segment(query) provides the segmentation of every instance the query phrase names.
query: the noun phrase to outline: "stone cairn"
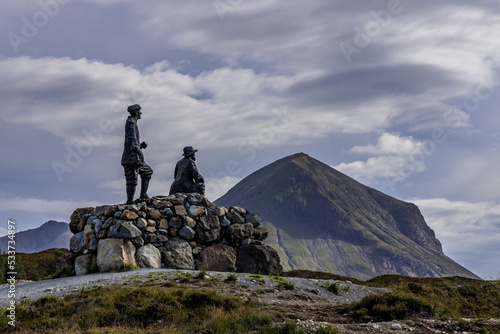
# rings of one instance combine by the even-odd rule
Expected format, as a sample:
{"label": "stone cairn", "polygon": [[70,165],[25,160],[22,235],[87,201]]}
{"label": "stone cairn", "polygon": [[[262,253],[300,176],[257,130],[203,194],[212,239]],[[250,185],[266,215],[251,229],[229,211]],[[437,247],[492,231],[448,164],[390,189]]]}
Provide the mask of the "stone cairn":
{"label": "stone cairn", "polygon": [[279,257],[276,251],[264,243],[268,233],[267,229],[259,226],[262,221],[258,214],[249,212],[241,207],[234,206],[229,208],[216,206],[203,196],[195,193],[158,196],[145,200],[138,200],[132,205],[109,205],[76,209],[71,217],[70,229],[74,235],[70,241],[71,254],[65,260],[77,276],[95,272],[121,271],[136,267],[149,268],[195,269],[195,270],[242,272],[261,274],[276,274],[282,271]]}

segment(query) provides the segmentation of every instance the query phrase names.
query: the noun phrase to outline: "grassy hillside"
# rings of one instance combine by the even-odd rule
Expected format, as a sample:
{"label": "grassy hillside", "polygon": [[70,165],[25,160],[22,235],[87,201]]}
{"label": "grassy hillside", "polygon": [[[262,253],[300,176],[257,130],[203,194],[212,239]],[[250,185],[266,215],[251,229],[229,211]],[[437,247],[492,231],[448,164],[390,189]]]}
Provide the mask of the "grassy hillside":
{"label": "grassy hillside", "polygon": [[388,287],[393,289],[393,293],[378,297],[370,296],[361,301],[350,306],[349,310],[355,315],[369,315],[382,317],[388,319],[407,317],[416,313],[425,312],[432,316],[458,318],[500,318],[500,281],[486,281],[470,279],[459,277],[450,277],[438,279],[434,278],[413,278],[402,276],[388,275],[378,277],[368,281],[367,285],[375,287]]}
{"label": "grassy hillside", "polygon": [[56,273],[56,269],[57,259],[61,256],[65,254],[71,252],[66,249],[61,249],[53,248],[41,252],[35,253],[16,253],[21,258],[26,274],[26,279],[36,281],[44,279],[50,278]]}
{"label": "grassy hillside", "polygon": [[[409,319],[417,316],[422,317],[439,319],[443,318],[460,319],[500,319],[500,281],[488,281],[457,277],[435,278],[418,278],[396,275],[386,275],[377,277],[367,281],[362,281],[329,273],[303,270],[294,270],[282,275],[289,277],[301,277],[315,279],[332,279],[344,281],[348,280],[354,283],[373,287],[390,288],[392,292],[382,295],[372,295],[364,298],[360,301],[345,306],[341,310],[358,321],[389,320]],[[477,330],[477,322],[473,321],[463,328],[470,330]],[[488,333],[500,333],[500,321],[498,328],[481,332]]]}

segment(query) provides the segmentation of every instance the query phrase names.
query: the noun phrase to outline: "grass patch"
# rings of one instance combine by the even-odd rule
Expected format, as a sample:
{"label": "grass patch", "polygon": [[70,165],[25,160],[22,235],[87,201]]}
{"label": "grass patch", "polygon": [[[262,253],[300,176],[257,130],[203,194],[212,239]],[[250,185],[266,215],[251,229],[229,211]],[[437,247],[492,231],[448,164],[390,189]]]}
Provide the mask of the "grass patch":
{"label": "grass patch", "polygon": [[279,284],[278,286],[279,288],[283,288],[287,290],[295,290],[295,286],[293,282],[287,281],[284,282]]}
{"label": "grass patch", "polygon": [[416,278],[394,275],[379,276],[366,282],[366,286],[390,288],[393,292],[378,296],[368,296],[359,302],[351,304],[344,310],[356,316],[372,316],[390,320],[399,319],[407,319],[414,315],[430,317],[462,319],[460,318],[487,319],[500,317],[500,284],[495,281],[484,281],[459,277],[437,278]]}
{"label": "grass patch", "polygon": [[405,319],[411,316],[423,313],[427,316],[433,315],[433,307],[423,298],[399,291],[388,293],[381,295],[372,295],[365,297],[358,302],[352,303],[346,310],[352,314],[359,317],[367,316],[372,316],[386,320]]}
{"label": "grass patch", "polygon": [[225,282],[232,283],[232,284],[236,284],[238,279],[238,275],[237,275],[233,273],[231,274],[230,274],[226,277]]}
{"label": "grass patch", "polygon": [[23,263],[26,274],[26,279],[36,281],[45,279],[54,278],[55,276],[58,258],[66,254],[71,252],[66,249],[58,249],[55,248],[36,253],[17,253],[16,255],[20,257]]}
{"label": "grass patch", "polygon": [[175,275],[174,279],[176,282],[183,283],[188,283],[191,281],[192,275],[191,273],[187,273],[179,272]]}
{"label": "grass patch", "polygon": [[340,294],[341,290],[340,286],[338,282],[333,282],[335,283],[323,284],[317,284],[321,287],[322,287],[335,294],[338,295]]}
{"label": "grass patch", "polygon": [[498,281],[487,281],[471,279],[459,277],[435,278],[416,278],[394,275],[386,275],[378,277],[366,282],[367,285],[377,287],[385,287],[397,292],[401,292],[417,298],[422,298],[427,304],[431,305],[437,316],[452,318],[500,318],[500,285]]}
{"label": "grass patch", "polygon": [[161,283],[164,279],[164,273],[153,272],[149,272],[142,280],[138,275],[131,277],[131,279],[135,279],[138,281],[144,280],[146,282],[144,283],[152,284],[156,284]]}
{"label": "grass patch", "polygon": [[[16,306],[16,317],[23,320],[16,322],[16,327],[7,325],[6,309],[0,310],[0,333],[46,332],[59,333],[135,333],[139,330],[145,333],[208,333],[235,334],[252,333],[275,334],[303,334],[304,330],[291,322],[275,325],[285,311],[262,304],[235,297],[218,294],[214,291],[157,287],[136,287],[110,286],[87,290],[60,298],[52,297],[44,297],[32,302],[22,302]],[[321,328],[313,333],[328,334],[336,333],[333,329]]]}
{"label": "grass patch", "polygon": [[278,276],[270,275],[270,280],[276,283],[277,283],[277,288],[279,289],[294,290],[295,288],[295,287],[294,283],[287,280],[282,277]]}
{"label": "grass patch", "polygon": [[261,333],[283,333],[279,328],[271,325],[272,321],[266,306],[250,302],[234,297],[219,295],[214,291],[194,290],[153,287],[140,287],[128,288],[120,286],[113,286],[87,290],[75,295],[68,295],[61,299],[53,297],[44,297],[32,302],[19,304],[16,309],[16,317],[23,320],[16,322],[17,327],[12,327],[7,324],[6,309],[1,310],[0,323],[0,333],[27,332],[51,332],[55,329],[65,333],[88,332],[103,333],[112,327],[119,333],[121,328],[134,328],[146,331],[150,329],[162,333],[187,333],[200,332],[205,329],[213,333],[248,333],[254,331]]}
{"label": "grass patch", "polygon": [[269,276],[271,280],[272,281],[276,283],[282,283],[286,281],[284,278],[276,275],[271,275]]}
{"label": "grass patch", "polygon": [[255,274],[250,274],[251,280],[252,282],[257,283],[263,285],[266,283],[264,278],[263,275]]}
{"label": "grass patch", "polygon": [[336,282],[328,285],[327,285],[326,289],[331,292],[337,295],[341,294],[340,293],[340,288],[338,283]]}
{"label": "grass patch", "polygon": [[136,270],[140,268],[136,265],[128,263],[123,264],[125,265],[117,272],[126,272]]}
{"label": "grass patch", "polygon": [[342,334],[342,332],[333,327],[329,325],[327,326],[322,326],[315,331],[315,334]]}
{"label": "grass patch", "polygon": [[[369,296],[357,303],[352,303],[343,310],[357,316],[370,315],[377,315],[388,318],[403,319],[410,317],[413,313],[419,313],[440,318],[450,318],[459,319],[464,318],[481,319],[500,318],[500,281],[487,281],[458,277],[432,278],[416,278],[398,275],[387,275],[379,276],[367,281],[362,281],[333,274],[303,270],[296,270],[282,273],[281,276],[319,279],[329,279],[345,281],[372,287],[387,288],[394,292],[382,296]],[[334,292],[336,291],[334,286],[319,285]],[[349,286],[344,286],[341,290],[346,293],[350,291]],[[366,303],[364,306],[358,303]]]}
{"label": "grass patch", "polygon": [[207,276],[207,274],[205,270],[202,270],[196,274],[193,278],[201,280],[205,279]]}
{"label": "grass patch", "polygon": [[217,285],[221,282],[219,278],[214,276],[210,276],[208,281],[209,283],[209,284],[213,285]]}

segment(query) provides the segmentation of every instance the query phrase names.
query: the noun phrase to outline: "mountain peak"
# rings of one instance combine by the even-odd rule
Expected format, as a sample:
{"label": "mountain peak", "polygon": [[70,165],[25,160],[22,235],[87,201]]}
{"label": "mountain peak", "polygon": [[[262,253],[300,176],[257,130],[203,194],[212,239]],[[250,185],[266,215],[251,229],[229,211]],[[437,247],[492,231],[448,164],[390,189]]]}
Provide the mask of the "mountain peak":
{"label": "mountain peak", "polygon": [[400,274],[412,276],[435,277],[453,275],[477,277],[445,256],[433,230],[427,225],[417,206],[396,199],[364,185],[304,153],[297,153],[278,160],[249,175],[215,202],[219,205],[240,205],[260,214],[268,223],[269,230],[274,231],[274,246],[279,250],[285,268],[319,270],[364,279],[383,274]]}
{"label": "mountain peak", "polygon": [[[53,248],[68,248],[70,237],[71,239],[72,234],[69,229],[69,225],[64,222],[58,222],[54,220],[49,220],[37,228],[31,229],[24,231],[20,231],[16,233],[16,251],[24,253],[34,253]],[[0,238],[0,250],[7,250],[8,238],[9,237],[5,236]]]}
{"label": "mountain peak", "polygon": [[282,160],[289,159],[287,160],[292,160],[292,161],[296,159],[303,158],[310,158],[312,159],[308,154],[301,152],[282,158]]}

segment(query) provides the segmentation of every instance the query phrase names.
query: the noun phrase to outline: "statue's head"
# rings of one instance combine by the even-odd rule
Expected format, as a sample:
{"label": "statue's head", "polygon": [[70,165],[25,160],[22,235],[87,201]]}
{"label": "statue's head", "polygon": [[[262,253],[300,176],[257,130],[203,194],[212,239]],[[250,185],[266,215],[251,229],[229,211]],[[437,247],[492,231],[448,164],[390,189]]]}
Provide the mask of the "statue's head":
{"label": "statue's head", "polygon": [[195,153],[199,150],[193,148],[192,146],[185,146],[183,150],[183,156],[187,158],[188,157],[194,157]]}
{"label": "statue's head", "polygon": [[141,114],[142,114],[140,110],[142,109],[140,105],[139,104],[135,104],[128,107],[127,110],[130,114],[130,115],[139,119],[141,118]]}

